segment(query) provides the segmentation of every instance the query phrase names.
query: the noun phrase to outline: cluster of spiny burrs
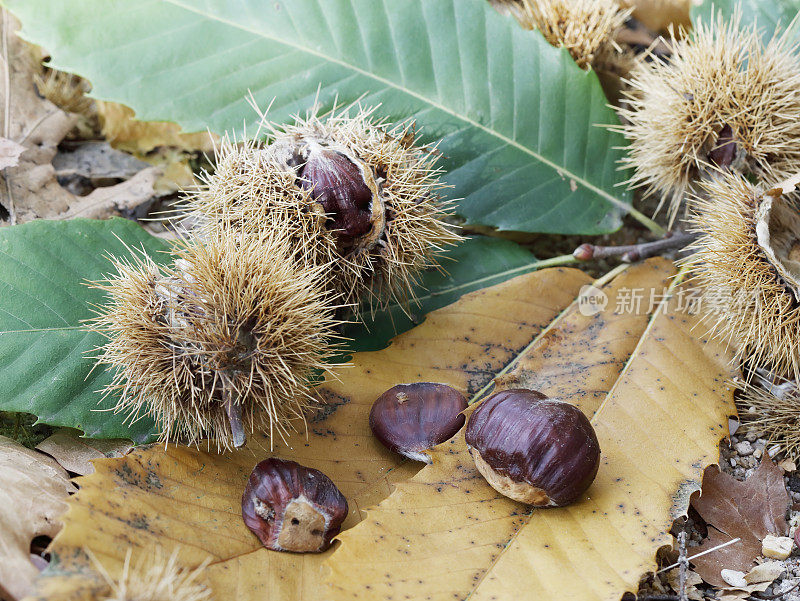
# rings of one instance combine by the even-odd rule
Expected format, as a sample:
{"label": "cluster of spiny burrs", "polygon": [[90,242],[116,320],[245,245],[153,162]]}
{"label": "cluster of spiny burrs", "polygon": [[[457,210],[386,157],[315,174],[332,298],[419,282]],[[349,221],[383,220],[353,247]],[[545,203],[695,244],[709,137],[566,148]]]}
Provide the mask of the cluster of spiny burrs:
{"label": "cluster of spiny burrs", "polygon": [[118,397],[117,410],[136,416],[149,413],[159,423],[162,439],[190,443],[212,438],[221,450],[243,445],[248,432],[263,432],[283,438],[317,401],[312,390],[323,372],[331,370],[342,339],[337,338],[338,311],[347,306],[358,317],[365,306],[375,311],[391,301],[409,303],[422,270],[438,266],[437,255],[461,238],[446,221],[450,213],[449,202],[443,201],[434,148],[414,145],[414,129],[407,124],[392,126],[372,118],[373,111],[358,109],[353,117],[346,111],[311,115],[281,128],[268,123],[261,113],[261,131],[269,132],[265,140],[223,138],[217,148],[215,172],[204,174],[202,185],[187,195],[186,208],[196,226],[176,249],[171,265],[161,267],[148,257],[116,262],[117,273],[98,285],[109,294],[95,325],[109,337],[99,359],[116,374],[108,392]]}

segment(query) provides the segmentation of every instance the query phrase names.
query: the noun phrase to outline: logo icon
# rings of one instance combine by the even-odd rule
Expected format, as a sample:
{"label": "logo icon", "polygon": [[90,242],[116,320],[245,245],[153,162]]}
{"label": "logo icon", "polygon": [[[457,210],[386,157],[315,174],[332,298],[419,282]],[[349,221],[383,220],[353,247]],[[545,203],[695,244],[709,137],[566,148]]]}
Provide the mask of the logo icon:
{"label": "logo icon", "polygon": [[592,316],[604,311],[608,303],[608,297],[603,291],[591,285],[584,285],[580,290],[578,298],[579,312],[585,316]]}

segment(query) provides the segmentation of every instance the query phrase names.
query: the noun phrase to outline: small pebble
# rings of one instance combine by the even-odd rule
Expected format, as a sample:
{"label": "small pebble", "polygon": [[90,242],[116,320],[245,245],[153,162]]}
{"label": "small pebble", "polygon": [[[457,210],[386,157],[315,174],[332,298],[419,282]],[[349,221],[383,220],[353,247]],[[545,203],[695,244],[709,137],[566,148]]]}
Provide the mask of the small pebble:
{"label": "small pebble", "polygon": [[737,452],[740,456],[747,456],[753,454],[753,449],[751,443],[746,440],[736,444],[735,448]]}
{"label": "small pebble", "polygon": [[762,556],[782,560],[787,559],[791,553],[793,544],[793,540],[788,537],[778,537],[771,535],[767,535],[762,542]]}
{"label": "small pebble", "polygon": [[722,569],[720,573],[721,578],[729,585],[736,588],[745,588],[748,584],[745,579],[745,573],[740,571],[727,569]]}
{"label": "small pebble", "polygon": [[762,458],[763,450],[759,448],[755,448],[753,452],[753,456],[758,459]]}

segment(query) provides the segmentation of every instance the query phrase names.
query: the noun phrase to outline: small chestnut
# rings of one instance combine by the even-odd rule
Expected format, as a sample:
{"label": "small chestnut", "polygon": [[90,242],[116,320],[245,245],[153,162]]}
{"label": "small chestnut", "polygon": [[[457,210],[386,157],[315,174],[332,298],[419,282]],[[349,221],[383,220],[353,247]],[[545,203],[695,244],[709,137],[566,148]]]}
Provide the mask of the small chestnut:
{"label": "small chestnut", "polygon": [[595,432],[589,420],[577,407],[565,402],[549,398],[537,391],[513,389],[496,393],[483,402],[470,416],[465,433],[466,443],[478,470],[495,490],[512,499],[536,506],[562,506],[574,501],[589,488],[597,473],[600,460],[600,448]]}
{"label": "small chestnut", "polygon": [[396,385],[382,394],[373,404],[369,419],[370,426],[377,439],[389,449],[411,459],[431,463],[426,451],[454,436],[465,423],[465,418],[462,412],[469,406],[463,394],[451,387],[444,384],[425,382]]}
{"label": "small chestnut", "polygon": [[292,461],[270,458],[257,464],[251,473],[242,498],[242,515],[245,523],[267,548],[279,551],[306,552],[321,552],[329,547],[333,536],[339,533],[341,525],[348,513],[348,505],[346,499],[332,481],[320,471],[302,466]]}

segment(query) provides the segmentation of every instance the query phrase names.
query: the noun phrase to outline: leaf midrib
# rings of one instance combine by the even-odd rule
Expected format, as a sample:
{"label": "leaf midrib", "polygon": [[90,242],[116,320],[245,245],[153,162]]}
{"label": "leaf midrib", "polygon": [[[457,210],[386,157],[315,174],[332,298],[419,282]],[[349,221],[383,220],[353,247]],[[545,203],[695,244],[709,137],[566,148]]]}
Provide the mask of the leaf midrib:
{"label": "leaf midrib", "polygon": [[658,317],[665,312],[668,303],[672,297],[672,293],[681,283],[685,270],[681,270],[671,281],[664,296],[652,314],[636,345],[616,380],[607,394],[590,419],[590,422],[594,425],[608,402],[615,394],[622,381],[627,374],[635,358],[639,356],[642,347],[649,339],[652,330]]}
{"label": "leaf midrib", "polygon": [[[618,387],[628,371],[634,359],[639,355],[642,345],[648,340],[657,318],[665,309],[671,297],[671,293],[680,283],[682,279],[682,272],[672,279],[666,293],[652,314],[636,345],[612,386],[601,403],[590,418],[590,422],[594,425],[597,421],[608,401],[615,393]],[[463,601],[468,601],[478,589],[522,531],[530,522],[536,509],[532,509],[526,516],[525,522],[510,536],[506,544],[472,587]],[[559,321],[577,301],[573,301],[553,322]],[[548,328],[547,328],[537,337],[537,341],[541,336]],[[596,285],[600,278],[591,285]]]}
{"label": "leaf midrib", "polygon": [[311,48],[284,40],[247,26],[216,15],[210,15],[192,6],[185,4],[179,0],[162,0],[166,3],[200,16],[206,19],[218,22],[231,27],[317,57],[326,61],[337,64],[375,81],[404,93],[432,106],[457,119],[488,134],[502,142],[519,150],[546,165],[560,175],[567,175],[576,182],[610,202],[627,213],[631,211],[631,206],[568,169],[557,165],[542,155],[493,129],[454,111],[446,106],[408,88],[399,85],[391,81],[338,58],[323,54]]}

